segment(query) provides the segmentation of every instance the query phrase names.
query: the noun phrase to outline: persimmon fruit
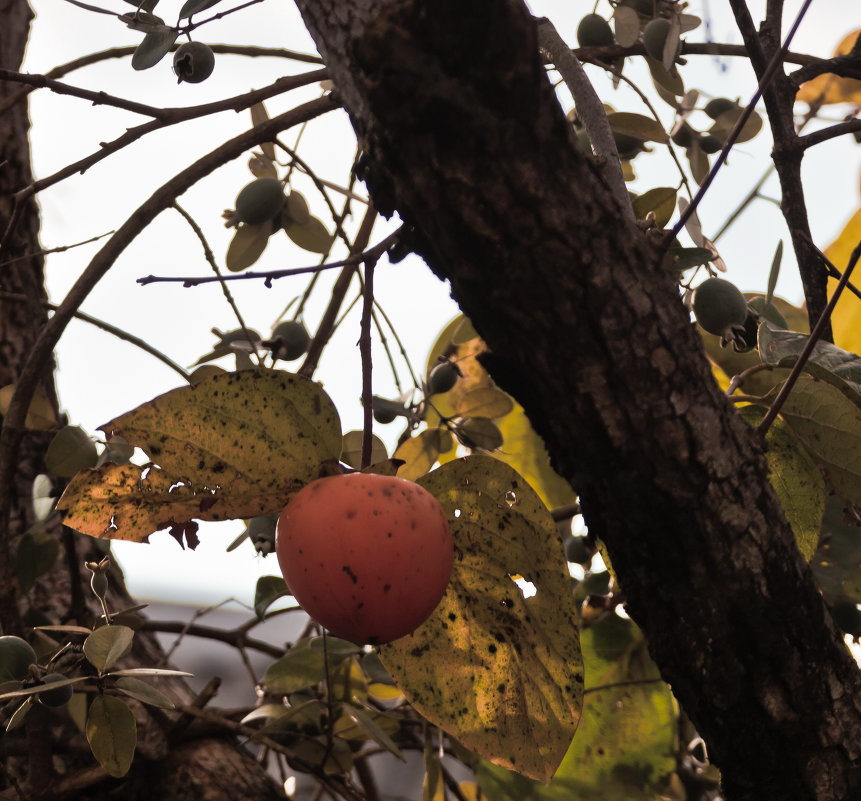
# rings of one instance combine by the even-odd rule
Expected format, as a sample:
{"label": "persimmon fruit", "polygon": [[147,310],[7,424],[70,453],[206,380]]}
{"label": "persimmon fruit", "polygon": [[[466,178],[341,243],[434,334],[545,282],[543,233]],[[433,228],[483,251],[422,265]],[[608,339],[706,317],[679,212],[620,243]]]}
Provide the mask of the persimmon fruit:
{"label": "persimmon fruit", "polygon": [[445,511],[433,495],[412,481],[378,474],[352,473],[317,479],[300,490],[284,508],[277,525],[276,552],[281,570],[292,595],[310,616],[336,636],[361,644],[380,644],[406,636],[423,623],[438,605],[449,582],[453,561],[453,541]]}

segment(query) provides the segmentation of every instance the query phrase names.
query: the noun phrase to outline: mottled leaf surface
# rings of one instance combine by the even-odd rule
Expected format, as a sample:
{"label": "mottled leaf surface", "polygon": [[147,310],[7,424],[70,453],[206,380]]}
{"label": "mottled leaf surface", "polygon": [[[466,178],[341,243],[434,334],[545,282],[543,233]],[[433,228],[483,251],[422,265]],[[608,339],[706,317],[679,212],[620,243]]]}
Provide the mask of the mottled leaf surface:
{"label": "mottled leaf surface", "polygon": [[105,434],[120,434],[131,444],[141,448],[157,466],[107,465],[79,474],[69,485],[58,506],[67,512],[66,524],[89,535],[143,541],[154,531],[169,525],[180,527],[192,519],[215,520],[262,515],[280,511],[293,488],[317,477],[321,463],[338,457],[341,449],[340,422],[334,405],[318,384],[283,371],[252,370],[212,375],[196,385],[173,390],[102,426]]}
{"label": "mottled leaf surface", "polygon": [[[578,616],[558,532],[544,504],[519,474],[493,457],[475,455],[443,465],[418,482],[440,500],[447,513],[455,542],[455,563],[449,589],[433,614],[415,633],[380,648],[383,662],[415,708],[430,721],[457,737],[467,748],[492,762],[546,782],[551,777],[565,753],[576,728],[582,703],[583,674],[578,635]],[[518,574],[533,585],[537,593],[528,599],[511,579]]]}

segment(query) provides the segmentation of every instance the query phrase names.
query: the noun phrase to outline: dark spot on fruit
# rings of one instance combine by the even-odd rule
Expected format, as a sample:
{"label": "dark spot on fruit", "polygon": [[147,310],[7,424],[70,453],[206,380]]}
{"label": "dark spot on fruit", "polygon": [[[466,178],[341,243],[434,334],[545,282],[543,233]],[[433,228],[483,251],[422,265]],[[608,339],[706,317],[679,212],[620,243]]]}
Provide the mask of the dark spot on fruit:
{"label": "dark spot on fruit", "polygon": [[354,519],[356,516],[356,511],[354,510],[347,510],[346,515],[347,519]]}
{"label": "dark spot on fruit", "polygon": [[391,584],[388,584],[388,583],[383,586],[383,590],[385,593],[389,592],[391,588]]}
{"label": "dark spot on fruit", "polygon": [[349,565],[342,566],[342,571],[349,577],[353,584],[357,584],[357,576],[353,572]]}
{"label": "dark spot on fruit", "polygon": [[391,538],[393,537],[393,533],[391,532],[387,532],[387,538]]}

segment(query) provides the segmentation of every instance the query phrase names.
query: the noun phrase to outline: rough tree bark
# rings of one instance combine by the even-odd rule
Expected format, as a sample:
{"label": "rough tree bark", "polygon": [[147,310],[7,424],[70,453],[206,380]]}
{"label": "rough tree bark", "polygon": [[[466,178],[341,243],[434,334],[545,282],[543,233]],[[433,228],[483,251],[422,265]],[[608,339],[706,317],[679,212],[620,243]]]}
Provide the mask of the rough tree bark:
{"label": "rough tree bark", "polygon": [[[10,775],[16,777],[23,797],[98,801],[103,798],[160,799],[171,801],[239,801],[283,798],[283,793],[267,773],[233,738],[187,729],[181,738],[171,737],[172,719],[135,708],[139,723],[139,758],[129,776],[120,781],[109,778],[94,762],[81,735],[70,737],[68,728],[36,706],[29,716],[26,741],[17,734],[2,737],[0,781],[5,790]],[[39,215],[35,201],[29,200],[0,263],[0,387],[13,383],[46,319],[43,260],[38,254]],[[86,608],[81,587],[84,558],[94,558],[91,539],[57,528],[66,555],[34,588],[35,606],[56,622],[90,625],[98,613]],[[0,230],[4,230],[12,208],[11,194],[32,181],[28,138],[29,122],[25,100],[0,116]],[[43,459],[51,432],[28,432],[22,440],[14,485],[0,488],[13,496],[11,526],[13,547],[33,522],[31,488],[34,477],[44,470]],[[16,70],[20,67],[33,14],[25,0],[0,0],[0,68]],[[7,554],[8,573],[0,577],[2,634],[23,633],[21,621],[22,601],[17,596],[13,559]],[[139,633],[129,666],[160,665],[165,657],[152,634]],[[195,696],[189,688],[176,682],[169,689],[178,704],[190,704]],[[56,407],[52,363],[46,364],[42,387]],[[127,597],[116,583],[110,601],[121,604]],[[0,82],[0,104],[16,85]],[[55,771],[62,762],[62,774]]]}
{"label": "rough tree bark", "polygon": [[487,364],[497,382],[521,402],[550,450],[555,467],[579,491],[590,530],[607,544],[631,614],[646,633],[655,662],[705,739],[723,777],[728,801],[847,801],[861,796],[861,683],[858,670],[830,619],[767,480],[761,444],[716,387],[672,275],[643,234],[625,225],[597,166],[575,145],[539,58],[534,23],[521,0],[422,3],[414,0],[298,0],[368,158],[366,177],[378,210],[399,215],[415,229],[414,246],[439,276],[450,281],[453,295],[493,351]]}

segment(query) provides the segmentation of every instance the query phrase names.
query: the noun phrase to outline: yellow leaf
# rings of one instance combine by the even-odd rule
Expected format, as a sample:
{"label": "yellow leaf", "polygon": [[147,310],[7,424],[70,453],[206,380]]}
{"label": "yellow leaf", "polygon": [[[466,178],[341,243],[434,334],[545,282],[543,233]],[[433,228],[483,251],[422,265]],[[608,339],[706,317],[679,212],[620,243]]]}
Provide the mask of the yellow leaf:
{"label": "yellow leaf", "polygon": [[[821,102],[824,105],[838,103],[844,103],[861,104],[861,80],[839,77],[829,72],[801,85],[796,100],[810,104]],[[834,52],[834,56],[844,55],[850,52],[860,31],[856,30],[844,37]]]}
{"label": "yellow leaf", "polygon": [[[832,315],[832,322],[835,338],[835,344],[844,349],[854,353],[861,353],[861,300],[849,291],[843,291]],[[842,272],[846,267],[852,252],[861,240],[861,209],[850,219],[835,241],[824,251],[829,260]],[[830,278],[828,282],[830,295],[838,283],[836,279]],[[853,283],[858,286],[857,273],[853,274]]]}
{"label": "yellow leaf", "polygon": [[[381,647],[380,655],[385,666],[412,704],[423,716],[457,738],[466,748],[498,765],[544,781],[549,780],[567,750],[579,720],[584,680],[578,635],[578,615],[558,531],[543,502],[517,473],[491,456],[471,456],[440,467],[419,482],[439,500],[448,515],[455,542],[456,559],[449,588],[432,616],[412,634]],[[519,573],[536,591],[529,598],[511,579]]]}
{"label": "yellow leaf", "polygon": [[193,386],[173,390],[100,427],[107,435],[120,434],[132,445],[141,448],[157,466],[107,465],[78,474],[69,484],[57,507],[67,511],[66,525],[91,535],[140,541],[167,525],[179,526],[193,519],[216,520],[253,517],[281,510],[294,486],[317,478],[322,462],[337,459],[341,449],[340,422],[332,401],[316,383],[282,371],[250,370],[214,375]]}
{"label": "yellow leaf", "polygon": [[[52,430],[58,425],[53,406],[46,393],[41,387],[37,387],[29,406],[25,421],[25,428],[29,430]],[[5,416],[16,388],[15,383],[0,388],[0,416]]]}
{"label": "yellow leaf", "polygon": [[426,474],[435,464],[440,453],[441,432],[435,428],[429,428],[401,444],[393,454],[393,458],[403,460],[404,464],[399,467],[397,473],[398,477],[414,480]]}

